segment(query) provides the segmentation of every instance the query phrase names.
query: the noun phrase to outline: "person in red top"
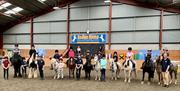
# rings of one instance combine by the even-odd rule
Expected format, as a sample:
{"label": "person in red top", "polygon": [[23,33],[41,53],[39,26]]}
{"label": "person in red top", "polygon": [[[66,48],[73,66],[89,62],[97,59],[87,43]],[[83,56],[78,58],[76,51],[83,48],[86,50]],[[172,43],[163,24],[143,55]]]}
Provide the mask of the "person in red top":
{"label": "person in red top", "polygon": [[74,58],[75,54],[71,46],[69,53],[68,57],[69,56],[70,59],[71,57]]}
{"label": "person in red top", "polygon": [[9,76],[8,72],[10,65],[10,63],[7,56],[5,56],[2,61],[2,65],[4,72],[4,79],[7,80],[8,80],[8,76]]}

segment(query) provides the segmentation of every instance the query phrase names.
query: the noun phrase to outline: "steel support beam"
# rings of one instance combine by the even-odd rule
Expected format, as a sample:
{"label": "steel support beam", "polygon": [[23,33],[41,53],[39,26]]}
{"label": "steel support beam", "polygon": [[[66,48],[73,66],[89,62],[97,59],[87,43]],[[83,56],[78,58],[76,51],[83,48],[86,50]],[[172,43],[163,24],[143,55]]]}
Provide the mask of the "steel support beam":
{"label": "steel support beam", "polygon": [[67,8],[67,50],[69,48],[70,44],[70,5],[68,3]]}
{"label": "steel support beam", "polygon": [[159,50],[163,49],[162,48],[162,38],[163,34],[162,36],[163,28],[163,22],[164,10],[161,10],[160,15],[160,25],[159,38]]}
{"label": "steel support beam", "polygon": [[111,39],[112,25],[112,2],[110,2],[109,9],[109,25],[108,38],[108,49],[111,50]]}
{"label": "steel support beam", "polygon": [[30,46],[31,48],[34,43],[34,39],[33,34],[34,33],[33,28],[33,18],[31,18],[30,21]]}

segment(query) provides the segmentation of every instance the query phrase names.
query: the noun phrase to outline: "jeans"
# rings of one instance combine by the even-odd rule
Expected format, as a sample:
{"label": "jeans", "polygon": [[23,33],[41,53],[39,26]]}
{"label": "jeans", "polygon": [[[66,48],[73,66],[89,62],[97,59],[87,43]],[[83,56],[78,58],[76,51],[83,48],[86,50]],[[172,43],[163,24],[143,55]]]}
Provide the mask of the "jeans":
{"label": "jeans", "polygon": [[4,69],[4,79],[7,80],[9,75],[8,72],[9,69]]}
{"label": "jeans", "polygon": [[101,69],[101,81],[105,81],[105,75],[106,69]]}
{"label": "jeans", "polygon": [[77,80],[79,80],[81,75],[81,68],[77,69],[76,70],[76,76]]}
{"label": "jeans", "polygon": [[39,67],[40,78],[43,79],[44,79],[43,67]]}

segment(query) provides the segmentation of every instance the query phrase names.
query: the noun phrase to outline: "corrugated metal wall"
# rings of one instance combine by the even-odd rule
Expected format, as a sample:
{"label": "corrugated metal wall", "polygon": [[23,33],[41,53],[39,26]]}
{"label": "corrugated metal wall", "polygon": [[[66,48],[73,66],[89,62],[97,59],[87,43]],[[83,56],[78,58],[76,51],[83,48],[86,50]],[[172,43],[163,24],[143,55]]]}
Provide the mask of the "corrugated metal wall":
{"label": "corrugated metal wall", "polygon": [[[159,41],[160,19],[160,11],[138,7],[122,4],[113,3],[112,10],[113,8],[112,21],[112,49],[127,49],[127,47],[131,46],[135,49],[159,49],[158,43]],[[104,0],[82,0],[79,2],[75,3],[70,6],[70,33],[77,33],[81,32],[84,33],[88,30],[94,33],[98,32],[105,33],[108,31],[109,25],[108,19],[109,15],[109,5],[104,4]],[[66,23],[67,15],[67,11],[66,7],[65,7],[34,19],[34,43],[40,47],[51,49],[57,48],[62,49],[66,49],[66,35],[67,27]],[[165,12],[164,20],[163,41],[163,47],[169,47],[169,49],[173,49],[180,50],[180,15]],[[30,28],[30,22],[25,22],[27,23],[20,24],[10,29],[4,33],[4,47],[6,48],[13,47],[13,43],[20,43],[22,48],[29,48],[30,40],[30,34],[29,36]]]}

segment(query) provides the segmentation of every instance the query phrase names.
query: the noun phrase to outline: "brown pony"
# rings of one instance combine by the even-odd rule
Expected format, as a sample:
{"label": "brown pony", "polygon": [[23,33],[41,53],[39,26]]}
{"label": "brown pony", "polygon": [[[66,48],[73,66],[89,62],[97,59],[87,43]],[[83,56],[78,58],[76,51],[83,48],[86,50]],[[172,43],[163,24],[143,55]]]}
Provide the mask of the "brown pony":
{"label": "brown pony", "polygon": [[162,72],[161,69],[161,61],[160,57],[162,56],[157,56],[155,64],[155,69],[157,73],[158,77],[158,83],[159,85],[162,84],[163,80],[161,72]]}
{"label": "brown pony", "polygon": [[[177,82],[177,77],[178,69],[178,65],[175,63],[171,63],[169,70],[170,76],[170,85],[173,81],[173,77],[174,79],[174,83],[176,86]],[[174,73],[174,78],[173,76]]]}
{"label": "brown pony", "polygon": [[75,63],[75,59],[71,57],[71,58],[68,59],[66,63],[68,68],[69,68],[69,78],[71,78],[71,74],[72,75],[74,79],[74,71],[76,66]]}

